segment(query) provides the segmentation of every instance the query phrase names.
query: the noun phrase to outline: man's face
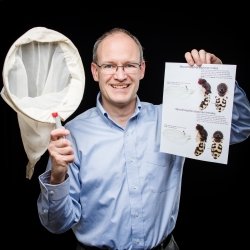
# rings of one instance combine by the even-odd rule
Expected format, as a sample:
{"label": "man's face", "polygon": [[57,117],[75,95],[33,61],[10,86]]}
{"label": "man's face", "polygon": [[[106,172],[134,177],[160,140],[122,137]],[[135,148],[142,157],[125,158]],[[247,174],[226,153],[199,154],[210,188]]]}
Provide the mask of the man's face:
{"label": "man's face", "polygon": [[[140,80],[144,77],[145,67],[145,63],[140,61],[140,52],[138,47],[136,43],[128,36],[122,33],[117,33],[112,35],[105,38],[100,44],[97,50],[98,65],[92,63],[91,68],[94,80],[99,82],[99,87],[102,94],[102,101],[104,106],[107,105],[111,106],[122,107],[130,104],[135,102]],[[110,73],[103,68],[111,68],[109,67],[115,68],[114,73]],[[120,66],[125,66],[125,64],[127,68],[134,67],[131,74],[129,68],[127,73],[125,68]],[[105,65],[104,67],[98,67],[103,65]]]}

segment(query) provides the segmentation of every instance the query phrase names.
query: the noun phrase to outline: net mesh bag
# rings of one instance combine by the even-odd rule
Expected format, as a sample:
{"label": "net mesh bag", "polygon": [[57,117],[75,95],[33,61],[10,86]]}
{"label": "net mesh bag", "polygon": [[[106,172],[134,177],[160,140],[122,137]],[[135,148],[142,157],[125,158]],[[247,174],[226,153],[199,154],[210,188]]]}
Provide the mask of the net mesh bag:
{"label": "net mesh bag", "polygon": [[27,155],[28,161],[26,168],[26,176],[29,180],[34,172],[34,166],[47,149],[49,143],[51,130],[55,127],[55,120],[51,114],[56,111],[59,115],[61,120],[64,121],[76,110],[82,100],[85,84],[85,74],[82,61],[78,51],[72,41],[62,34],[54,30],[43,27],[35,27],[29,30],[16,40],[10,48],[7,54],[4,62],[2,74],[3,78],[3,87],[1,91],[1,95],[4,100],[17,114],[19,127],[24,149]]}

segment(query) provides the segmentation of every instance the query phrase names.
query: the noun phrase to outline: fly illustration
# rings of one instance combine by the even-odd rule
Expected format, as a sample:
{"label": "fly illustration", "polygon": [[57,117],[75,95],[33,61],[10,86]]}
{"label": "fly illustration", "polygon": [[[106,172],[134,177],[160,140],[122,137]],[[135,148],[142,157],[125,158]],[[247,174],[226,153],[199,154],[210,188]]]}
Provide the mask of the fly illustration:
{"label": "fly illustration", "polygon": [[228,86],[224,83],[220,83],[217,87],[218,96],[215,97],[216,102],[215,103],[216,109],[218,112],[222,112],[226,107],[227,103],[227,99],[228,97],[226,95],[228,91]]}
{"label": "fly illustration", "polygon": [[198,84],[200,84],[202,88],[202,90],[204,97],[199,106],[200,110],[202,110],[206,109],[210,102],[211,88],[210,84],[204,79],[200,78],[198,81]]}
{"label": "fly illustration", "polygon": [[207,138],[208,133],[207,132],[202,125],[198,124],[197,124],[196,128],[197,132],[196,141],[197,141],[197,145],[195,149],[194,154],[197,156],[201,155],[205,150]]}
{"label": "fly illustration", "polygon": [[221,155],[223,147],[223,133],[220,131],[215,131],[213,135],[212,143],[211,148],[211,153],[214,159],[216,159]]}

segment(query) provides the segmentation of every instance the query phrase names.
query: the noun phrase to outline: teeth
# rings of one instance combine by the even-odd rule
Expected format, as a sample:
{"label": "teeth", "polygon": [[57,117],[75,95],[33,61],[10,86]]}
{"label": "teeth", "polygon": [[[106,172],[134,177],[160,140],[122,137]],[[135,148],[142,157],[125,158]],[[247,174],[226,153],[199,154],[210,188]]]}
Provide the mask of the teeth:
{"label": "teeth", "polygon": [[122,88],[126,88],[130,85],[112,85],[113,88],[117,88],[122,89]]}

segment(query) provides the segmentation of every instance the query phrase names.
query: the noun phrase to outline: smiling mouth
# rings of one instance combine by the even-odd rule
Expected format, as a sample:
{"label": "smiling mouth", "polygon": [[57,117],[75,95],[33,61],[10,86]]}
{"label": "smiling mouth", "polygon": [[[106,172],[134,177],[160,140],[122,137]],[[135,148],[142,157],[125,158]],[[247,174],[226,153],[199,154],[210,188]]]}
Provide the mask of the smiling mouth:
{"label": "smiling mouth", "polygon": [[129,84],[111,84],[111,87],[117,89],[122,89],[130,87],[129,86]]}

